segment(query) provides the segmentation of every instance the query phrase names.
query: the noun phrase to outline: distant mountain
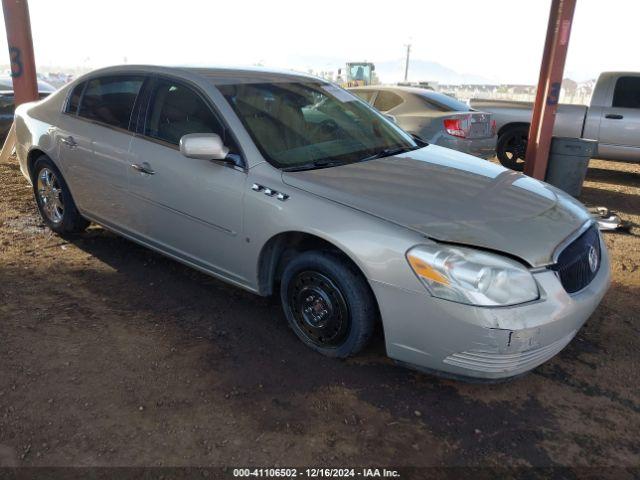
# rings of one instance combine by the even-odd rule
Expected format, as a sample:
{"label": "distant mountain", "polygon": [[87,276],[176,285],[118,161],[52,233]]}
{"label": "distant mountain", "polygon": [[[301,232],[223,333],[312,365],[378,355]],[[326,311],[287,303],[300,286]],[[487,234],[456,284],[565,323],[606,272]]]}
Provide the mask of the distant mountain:
{"label": "distant mountain", "polygon": [[[495,80],[472,74],[459,73],[439,63],[417,59],[410,60],[408,81],[434,81],[444,84],[498,84]],[[386,83],[392,83],[404,80],[404,60],[400,61],[385,61],[376,63],[376,72],[381,82]]]}

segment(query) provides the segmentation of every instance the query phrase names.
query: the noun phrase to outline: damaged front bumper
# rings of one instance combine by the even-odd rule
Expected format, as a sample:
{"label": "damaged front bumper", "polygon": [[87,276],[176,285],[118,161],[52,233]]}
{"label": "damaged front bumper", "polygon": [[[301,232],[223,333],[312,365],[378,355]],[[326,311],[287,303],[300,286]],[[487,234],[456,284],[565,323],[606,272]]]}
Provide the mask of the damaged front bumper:
{"label": "damaged front bumper", "polygon": [[540,298],[536,301],[516,306],[493,308],[471,306],[434,298],[429,295],[401,289],[379,282],[372,282],[383,319],[387,352],[391,358],[419,369],[441,373],[450,376],[476,379],[495,380],[520,375],[540,365],[560,352],[573,338],[601,301],[610,283],[610,268],[607,252],[603,245],[600,269],[590,284],[576,294],[567,294],[554,271],[545,269],[534,274],[540,290]]}

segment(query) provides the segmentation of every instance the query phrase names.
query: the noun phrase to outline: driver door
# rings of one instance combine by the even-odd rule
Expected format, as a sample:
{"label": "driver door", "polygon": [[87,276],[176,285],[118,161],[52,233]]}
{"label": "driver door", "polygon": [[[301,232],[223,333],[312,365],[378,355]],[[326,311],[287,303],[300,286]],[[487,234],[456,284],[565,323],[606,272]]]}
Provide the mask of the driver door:
{"label": "driver door", "polygon": [[201,267],[214,271],[227,278],[244,283],[245,279],[235,275],[242,238],[242,201],[247,177],[244,169],[222,162],[187,158],[180,153],[179,144],[181,136],[192,133],[217,133],[232,153],[238,153],[238,149],[231,136],[203,96],[187,84],[169,79],[158,79],[148,90],[148,108],[143,112],[139,134],[133,139],[131,148],[132,164],[128,171],[130,193],[135,203],[135,231],[148,242],[175,256]]}

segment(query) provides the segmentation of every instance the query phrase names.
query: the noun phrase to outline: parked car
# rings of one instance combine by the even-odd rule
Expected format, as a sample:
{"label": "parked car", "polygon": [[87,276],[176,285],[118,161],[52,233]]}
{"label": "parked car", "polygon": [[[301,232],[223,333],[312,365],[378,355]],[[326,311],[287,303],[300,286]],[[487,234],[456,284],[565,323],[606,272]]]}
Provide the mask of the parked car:
{"label": "parked car", "polygon": [[482,158],[490,158],[495,156],[496,140],[496,128],[490,114],[473,110],[467,105],[449,96],[419,87],[363,87],[348,89],[383,113],[392,117],[399,126],[408,132],[430,143],[460,151]]}
{"label": "parked car", "polygon": [[[11,77],[0,77],[0,142],[3,142],[6,137],[13,122],[15,106],[14,101],[13,83]],[[39,80],[38,83],[38,88],[40,99],[44,98],[56,90],[54,87],[47,83]]]}
{"label": "parked car", "polygon": [[[640,162],[640,73],[626,72],[605,72],[600,75],[594,89],[589,106],[562,104],[558,106],[553,132],[555,136],[592,139],[598,140],[598,156],[605,159]],[[498,130],[497,157],[504,166],[519,171],[523,170],[532,113],[533,104],[526,102],[472,99],[470,103],[472,107],[491,112],[496,120]]]}
{"label": "parked car", "polygon": [[521,374],[548,360],[568,344],[599,303],[609,284],[609,261],[605,247],[589,213],[580,203],[549,185],[463,153],[418,141],[351,93],[315,77],[265,70],[201,69],[126,66],[103,69],[81,77],[41,102],[19,106],[16,117],[17,155],[21,170],[31,183],[44,224],[61,235],[79,234],[92,222],[222,280],[259,295],[278,294],[289,326],[306,345],[329,357],[356,355],[367,343],[380,319],[389,356],[407,365],[457,376],[495,379]]}

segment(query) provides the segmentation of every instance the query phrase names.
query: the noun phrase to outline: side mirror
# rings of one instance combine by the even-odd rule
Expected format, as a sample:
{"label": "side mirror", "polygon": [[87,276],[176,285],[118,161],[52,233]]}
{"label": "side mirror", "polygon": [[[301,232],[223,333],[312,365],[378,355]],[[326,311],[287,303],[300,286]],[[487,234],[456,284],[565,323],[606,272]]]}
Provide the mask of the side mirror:
{"label": "side mirror", "polygon": [[225,160],[230,151],[223,143],[219,135],[211,133],[195,133],[184,135],[180,140],[180,151],[185,157],[206,160]]}

